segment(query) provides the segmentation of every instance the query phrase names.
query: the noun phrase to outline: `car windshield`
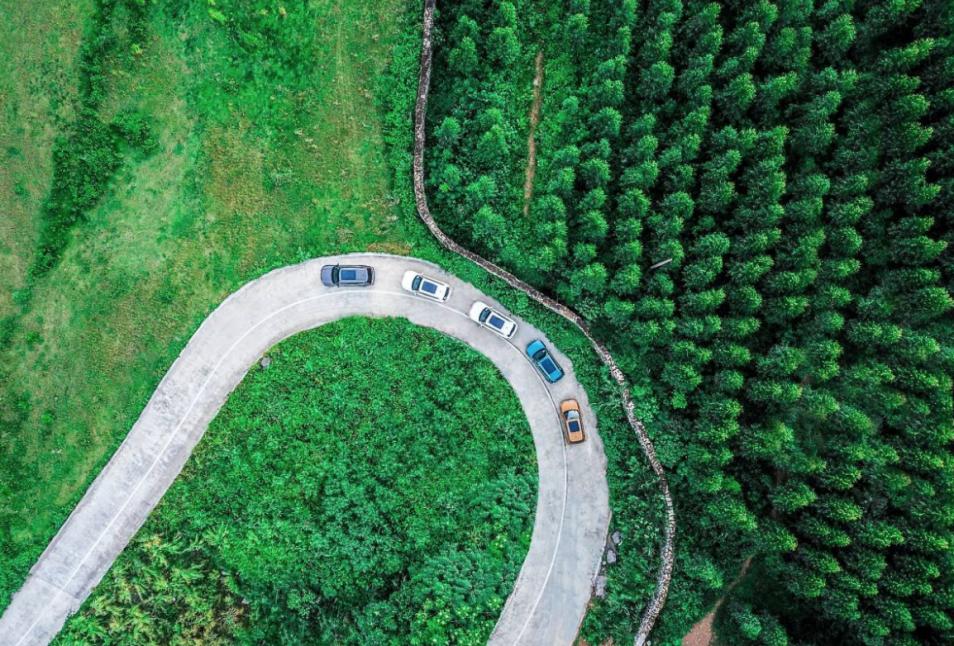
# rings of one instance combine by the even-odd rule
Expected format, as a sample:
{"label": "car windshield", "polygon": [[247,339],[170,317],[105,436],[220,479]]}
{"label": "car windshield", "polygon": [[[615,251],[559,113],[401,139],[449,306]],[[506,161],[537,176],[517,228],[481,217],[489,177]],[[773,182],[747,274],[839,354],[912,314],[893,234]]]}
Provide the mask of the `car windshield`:
{"label": "car windshield", "polygon": [[416,290],[418,289],[420,285],[422,280],[421,276],[415,276],[412,282],[411,286],[412,290]]}
{"label": "car windshield", "polygon": [[342,269],[340,272],[340,278],[347,281],[350,280],[357,280],[357,271],[354,269]]}
{"label": "car windshield", "polygon": [[435,294],[437,290],[437,285],[429,281],[426,280],[422,282],[420,287],[421,291],[431,294]]}
{"label": "car windshield", "polygon": [[581,429],[579,421],[575,420],[568,421],[568,428],[570,432],[577,432]]}
{"label": "car windshield", "polygon": [[541,366],[545,372],[550,373],[554,373],[557,371],[557,367],[555,363],[548,356],[541,361]]}
{"label": "car windshield", "polygon": [[506,322],[505,320],[494,314],[491,314],[488,321],[488,324],[498,329],[502,329]]}

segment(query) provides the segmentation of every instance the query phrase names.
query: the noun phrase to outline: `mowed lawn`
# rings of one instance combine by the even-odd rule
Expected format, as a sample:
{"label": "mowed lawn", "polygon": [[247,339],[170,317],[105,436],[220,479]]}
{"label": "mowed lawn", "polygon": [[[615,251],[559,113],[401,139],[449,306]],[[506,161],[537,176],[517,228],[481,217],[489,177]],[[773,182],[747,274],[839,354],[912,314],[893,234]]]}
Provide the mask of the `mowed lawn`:
{"label": "mowed lawn", "polygon": [[[106,92],[94,109],[105,123],[122,114],[135,114],[147,127],[152,143],[148,153],[125,153],[103,194],[70,231],[68,241],[52,269],[29,279],[53,174],[53,141],[68,134],[75,118],[77,89],[85,80],[76,60],[83,38],[89,36],[93,2],[7,3],[0,29],[0,144],[0,232],[0,315],[7,331],[0,352],[0,608],[4,607],[39,554],[135,420],[157,383],[199,323],[228,293],[266,270],[321,254],[362,249],[406,251],[397,200],[391,195],[376,91],[393,43],[417,13],[398,0],[373,2],[319,0],[262,14],[221,1],[213,16],[209,3],[152,2],[134,30],[120,12],[107,25],[116,44],[100,70]],[[265,45],[246,37],[257,25],[264,20]]]}

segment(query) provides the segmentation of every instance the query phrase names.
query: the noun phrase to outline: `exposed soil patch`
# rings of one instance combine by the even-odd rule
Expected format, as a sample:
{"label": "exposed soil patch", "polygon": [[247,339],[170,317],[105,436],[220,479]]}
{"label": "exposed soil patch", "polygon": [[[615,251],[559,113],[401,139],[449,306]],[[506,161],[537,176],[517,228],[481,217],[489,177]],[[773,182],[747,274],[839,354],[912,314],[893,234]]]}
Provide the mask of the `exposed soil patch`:
{"label": "exposed soil patch", "polygon": [[535,129],[539,121],[543,76],[543,52],[539,51],[535,58],[535,75],[533,83],[533,97],[529,119],[529,132],[527,145],[528,149],[528,158],[525,176],[523,213],[525,217],[529,214],[530,201],[532,196],[536,165]]}
{"label": "exposed soil patch", "polygon": [[743,577],[751,564],[751,557],[745,560],[737,576],[726,589],[724,594],[718,600],[711,611],[698,621],[682,639],[681,646],[714,646],[715,642],[714,638],[713,627],[715,616],[726,597],[739,582]]}
{"label": "exposed soil patch", "polygon": [[716,608],[711,611],[693,626],[689,633],[684,636],[681,642],[682,646],[710,646],[713,640],[713,625],[716,611],[723,600],[721,598],[717,603]]}

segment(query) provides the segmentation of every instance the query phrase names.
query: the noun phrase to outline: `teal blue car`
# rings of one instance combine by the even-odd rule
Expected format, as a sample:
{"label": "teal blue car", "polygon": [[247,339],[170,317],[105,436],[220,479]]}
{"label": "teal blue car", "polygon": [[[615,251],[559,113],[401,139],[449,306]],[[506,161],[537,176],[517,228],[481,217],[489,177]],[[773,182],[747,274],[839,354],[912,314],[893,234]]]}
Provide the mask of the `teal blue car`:
{"label": "teal blue car", "polygon": [[534,340],[527,346],[526,351],[527,354],[549,382],[554,383],[560,380],[565,374],[562,368],[558,365],[549,352],[542,341],[538,340]]}

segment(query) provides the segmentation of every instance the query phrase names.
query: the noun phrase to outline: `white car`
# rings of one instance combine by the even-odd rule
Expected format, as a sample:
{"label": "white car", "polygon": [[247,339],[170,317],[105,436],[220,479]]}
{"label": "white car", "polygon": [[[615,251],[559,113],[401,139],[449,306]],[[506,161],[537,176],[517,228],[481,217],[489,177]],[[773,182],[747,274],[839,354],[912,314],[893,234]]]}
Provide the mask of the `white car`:
{"label": "white car", "polygon": [[450,296],[451,290],[450,286],[442,282],[435,280],[412,271],[406,271],[403,276],[401,284],[403,289],[427,298],[442,302],[447,300]]}
{"label": "white car", "polygon": [[489,306],[482,302],[478,301],[471,306],[469,313],[469,317],[474,321],[481,325],[490,329],[505,338],[512,338],[517,329],[517,324],[512,320],[506,317]]}

